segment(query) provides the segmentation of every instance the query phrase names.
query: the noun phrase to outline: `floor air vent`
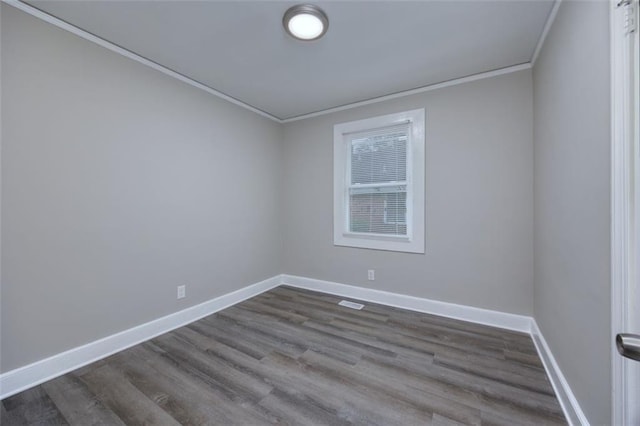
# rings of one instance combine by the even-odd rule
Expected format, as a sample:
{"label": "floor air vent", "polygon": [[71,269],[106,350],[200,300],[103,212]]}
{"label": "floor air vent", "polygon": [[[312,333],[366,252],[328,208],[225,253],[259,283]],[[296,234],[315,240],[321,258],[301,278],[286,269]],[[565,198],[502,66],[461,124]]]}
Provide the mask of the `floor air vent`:
{"label": "floor air vent", "polygon": [[361,310],[364,306],[365,305],[361,304],[344,300],[343,300],[338,303],[341,306],[347,307],[352,309]]}

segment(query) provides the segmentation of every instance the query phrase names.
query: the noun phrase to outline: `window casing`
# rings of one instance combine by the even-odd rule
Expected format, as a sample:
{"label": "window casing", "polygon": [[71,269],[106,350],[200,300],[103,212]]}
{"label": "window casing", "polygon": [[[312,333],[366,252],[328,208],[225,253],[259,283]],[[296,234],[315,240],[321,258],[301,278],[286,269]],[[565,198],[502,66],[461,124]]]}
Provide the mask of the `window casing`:
{"label": "window casing", "polygon": [[334,125],[334,245],[419,253],[424,253],[424,109],[420,109]]}

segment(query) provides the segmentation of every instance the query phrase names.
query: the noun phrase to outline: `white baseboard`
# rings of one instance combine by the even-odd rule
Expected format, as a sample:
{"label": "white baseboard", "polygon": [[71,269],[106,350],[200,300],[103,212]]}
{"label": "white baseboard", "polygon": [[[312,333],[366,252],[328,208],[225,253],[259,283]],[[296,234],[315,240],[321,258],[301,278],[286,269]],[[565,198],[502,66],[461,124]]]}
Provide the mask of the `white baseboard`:
{"label": "white baseboard", "polygon": [[528,316],[518,315],[416,297],[332,282],[290,275],[278,275],[273,277],[189,308],[36,362],[0,375],[0,400],[145,341],[214,313],[283,284],[295,287],[421,312],[527,333],[531,335],[567,419],[571,425],[590,425],[560,369],[534,319]]}
{"label": "white baseboard", "polygon": [[367,301],[414,311],[432,314],[516,331],[530,333],[531,329],[531,317],[478,308],[388,292],[384,291],[320,280],[290,275],[282,275],[283,283],[295,287],[327,293],[335,295]]}
{"label": "white baseboard", "polygon": [[533,340],[555,392],[567,419],[571,425],[578,425],[589,426],[589,422],[581,408],[566,379],[560,369],[550,349],[535,320],[531,318],[531,333]]}
{"label": "white baseboard", "polygon": [[289,275],[282,275],[282,283],[291,286],[375,303],[467,321],[526,333],[531,335],[543,364],[566,417],[570,424],[588,426],[588,421],[554,358],[535,321],[532,317],[507,313],[404,295],[327,281]]}
{"label": "white baseboard", "polygon": [[280,285],[282,280],[282,275],[276,276],[183,310],[115,334],[5,373],[0,375],[0,400],[103,358],[209,315],[264,292]]}

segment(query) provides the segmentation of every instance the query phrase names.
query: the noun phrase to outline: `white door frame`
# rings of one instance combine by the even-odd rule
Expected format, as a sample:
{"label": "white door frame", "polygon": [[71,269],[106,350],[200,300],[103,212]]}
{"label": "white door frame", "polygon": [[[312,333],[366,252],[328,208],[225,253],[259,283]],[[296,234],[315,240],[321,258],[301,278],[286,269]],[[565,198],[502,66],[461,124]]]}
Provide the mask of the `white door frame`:
{"label": "white door frame", "polygon": [[[639,139],[639,108],[638,89],[640,68],[638,62],[638,0],[622,1],[614,0],[611,4],[610,20],[611,46],[611,230],[611,288],[612,335],[610,340],[612,361],[612,425],[631,425],[640,423],[640,409],[636,406],[640,396],[640,363],[626,360],[618,354],[615,344],[615,334],[623,332],[640,332],[638,326],[640,319],[637,312],[640,304],[637,293],[640,289],[638,257],[640,253],[640,187],[636,182],[640,182]],[[636,30],[630,34],[625,28],[625,14],[629,14],[629,6],[633,11]]]}

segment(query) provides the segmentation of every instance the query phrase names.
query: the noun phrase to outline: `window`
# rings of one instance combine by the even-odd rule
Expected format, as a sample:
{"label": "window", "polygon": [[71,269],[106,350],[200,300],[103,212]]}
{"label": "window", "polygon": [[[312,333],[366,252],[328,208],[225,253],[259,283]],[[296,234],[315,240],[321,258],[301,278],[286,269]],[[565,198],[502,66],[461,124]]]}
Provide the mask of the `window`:
{"label": "window", "polygon": [[419,253],[424,253],[424,110],[422,109],[334,125],[334,245]]}

